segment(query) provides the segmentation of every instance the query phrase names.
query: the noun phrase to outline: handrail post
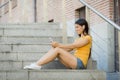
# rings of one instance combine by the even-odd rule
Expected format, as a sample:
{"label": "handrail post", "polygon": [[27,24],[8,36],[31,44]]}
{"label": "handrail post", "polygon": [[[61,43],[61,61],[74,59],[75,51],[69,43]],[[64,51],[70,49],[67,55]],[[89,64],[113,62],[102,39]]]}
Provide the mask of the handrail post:
{"label": "handrail post", "polygon": [[9,0],[9,23],[13,22],[12,21],[12,0]]}
{"label": "handrail post", "polygon": [[68,43],[67,42],[67,26],[65,13],[65,0],[62,0],[62,20],[63,32],[62,30],[63,34],[63,38],[62,39],[64,44]]}
{"label": "handrail post", "polygon": [[[120,61],[120,31],[118,31],[118,45],[119,53],[118,51],[119,55],[119,63]],[[119,72],[120,70],[120,66],[119,67]],[[118,64],[120,65],[120,63]]]}

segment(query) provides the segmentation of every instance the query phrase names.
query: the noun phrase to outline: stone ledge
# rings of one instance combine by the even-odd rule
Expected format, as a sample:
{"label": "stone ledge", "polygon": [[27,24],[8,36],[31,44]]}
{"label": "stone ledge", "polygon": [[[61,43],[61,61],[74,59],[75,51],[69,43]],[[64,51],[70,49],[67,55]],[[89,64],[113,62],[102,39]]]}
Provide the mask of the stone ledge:
{"label": "stone ledge", "polygon": [[41,28],[45,29],[49,28],[49,29],[53,28],[54,29],[60,29],[60,24],[58,23],[35,23],[21,24],[10,24],[12,23],[8,24],[9,23],[5,24],[0,24],[0,28],[8,28],[6,29],[15,28],[19,28],[17,29],[21,28],[26,29],[27,28],[31,29],[29,28],[34,29],[41,29]]}
{"label": "stone ledge", "polygon": [[77,70],[61,69],[60,70],[56,69],[46,70],[48,69],[44,70],[16,70],[12,71],[0,72],[1,77],[5,75],[3,74],[6,74],[6,80],[69,80],[67,79],[72,80],[106,80],[106,73],[104,71],[94,70]]}

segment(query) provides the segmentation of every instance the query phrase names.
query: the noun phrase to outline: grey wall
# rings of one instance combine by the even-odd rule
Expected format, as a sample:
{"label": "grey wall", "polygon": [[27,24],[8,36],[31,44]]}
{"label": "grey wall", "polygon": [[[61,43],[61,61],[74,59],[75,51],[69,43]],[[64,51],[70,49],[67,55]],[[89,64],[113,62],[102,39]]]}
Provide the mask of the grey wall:
{"label": "grey wall", "polygon": [[107,23],[105,22],[100,24],[92,26],[91,27],[91,34],[93,39],[92,52],[92,58],[97,61],[97,67],[99,70],[103,70],[107,72],[113,72],[114,70],[114,28],[110,25]]}

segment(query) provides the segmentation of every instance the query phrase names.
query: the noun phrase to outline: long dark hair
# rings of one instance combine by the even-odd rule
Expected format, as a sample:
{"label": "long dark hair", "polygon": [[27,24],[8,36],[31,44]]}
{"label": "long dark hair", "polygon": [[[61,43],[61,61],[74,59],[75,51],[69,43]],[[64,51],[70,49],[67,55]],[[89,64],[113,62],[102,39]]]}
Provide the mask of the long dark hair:
{"label": "long dark hair", "polygon": [[[89,29],[87,21],[84,19],[81,18],[79,19],[74,23],[80,25],[81,26],[85,25],[85,28],[83,32],[84,35],[88,35],[89,33]],[[80,36],[81,36],[81,34],[77,34]]]}

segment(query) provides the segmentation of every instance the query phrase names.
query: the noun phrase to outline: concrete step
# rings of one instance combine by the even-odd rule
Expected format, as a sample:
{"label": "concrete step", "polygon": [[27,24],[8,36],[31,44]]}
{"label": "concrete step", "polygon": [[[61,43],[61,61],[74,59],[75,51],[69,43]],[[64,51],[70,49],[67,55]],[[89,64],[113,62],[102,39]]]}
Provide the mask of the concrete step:
{"label": "concrete step", "polygon": [[[4,71],[9,70],[9,71],[14,70],[19,70],[23,69],[24,66],[29,65],[32,63],[37,62],[35,61],[39,60],[39,58],[38,56],[38,60],[37,58],[34,59],[37,59],[37,60],[30,60],[32,59],[26,60],[28,59],[24,60],[1,60],[0,63],[0,71]],[[42,69],[68,69],[57,59],[56,59],[51,62],[42,66]],[[96,64],[94,64],[94,61],[90,61],[92,62],[92,66],[91,67],[89,63],[91,62],[88,62],[87,69],[88,70],[95,70],[96,68],[97,67],[94,68],[95,65],[96,67]],[[24,59],[24,58],[23,57],[23,59]]]}
{"label": "concrete step", "polygon": [[48,51],[51,47],[50,44],[42,44],[28,45],[21,45],[19,44],[15,45],[9,44],[11,45],[0,45],[3,47],[0,47],[0,52],[2,53],[6,52],[5,53],[15,52],[17,53],[30,52],[34,52],[32,53],[37,52],[44,52]]}
{"label": "concrete step", "polygon": [[87,64],[87,69],[97,69],[97,62],[90,57]]}
{"label": "concrete step", "polygon": [[[55,59],[55,60],[47,64],[42,66],[42,69],[69,69],[63,65],[58,59]],[[96,64],[94,64],[94,61],[90,60],[89,59],[86,70],[93,70],[97,69],[96,66]],[[92,63],[92,64],[91,65],[91,63]]]}
{"label": "concrete step", "polygon": [[37,36],[37,37],[44,36],[61,36],[62,34],[61,35],[62,31],[62,30],[59,26],[61,25],[57,24],[0,24],[0,35],[3,36],[23,36],[21,37],[30,36],[30,37]]}
{"label": "concrete step", "polygon": [[1,31],[4,33],[0,35],[5,36],[22,36],[23,37],[28,36],[32,37],[33,36],[39,37],[44,36],[62,36],[61,32],[62,34],[62,30],[58,29],[23,29],[19,28],[21,29],[6,29],[0,30]]}
{"label": "concrete step", "polygon": [[18,70],[22,70],[23,68],[23,62],[21,61],[0,61],[0,74],[2,70],[3,71],[9,71]]}
{"label": "concrete step", "polygon": [[[19,70],[23,70],[23,68],[24,66],[29,65],[32,63],[36,62],[37,60],[23,61],[19,60],[13,61],[8,60],[6,61],[0,61],[0,71],[8,71]],[[67,69],[63,64],[58,61],[60,60],[55,60],[51,62],[42,66],[42,69]]]}
{"label": "concrete step", "polygon": [[68,70],[70,69],[66,70],[67,69],[63,70],[65,69],[57,70],[53,70],[54,69],[50,70],[22,70],[6,71],[1,71],[0,74],[1,80],[106,80],[106,73],[102,71],[94,70]]}
{"label": "concrete step", "polygon": [[46,52],[43,52],[39,53],[4,53],[0,54],[0,61],[9,61],[7,60],[16,61],[32,61],[40,59]]}
{"label": "concrete step", "polygon": [[[27,44],[25,45],[30,44],[39,44],[48,43],[46,44],[50,43],[49,36],[45,36],[37,37],[33,36],[35,37],[27,37],[29,36],[23,37],[18,37],[20,36],[16,37],[0,37],[0,44],[17,44],[21,45],[22,44]],[[58,42],[62,43],[62,36],[57,36],[59,37],[52,37],[53,40]],[[69,43],[73,42],[73,38],[72,37],[68,37],[68,43]]]}
{"label": "concrete step", "polygon": [[0,24],[0,29],[21,29],[19,28],[24,29],[61,29],[60,26],[60,24],[58,23],[36,23],[22,24],[10,24],[6,23],[8,24]]}
{"label": "concrete step", "polygon": [[114,72],[112,73],[108,73],[106,74],[107,78],[107,80],[120,80],[120,72]]}
{"label": "concrete step", "polygon": [[[0,53],[14,53],[12,52],[21,53],[28,52],[30,53],[33,52],[31,53],[40,52],[38,53],[42,52],[46,52],[47,51],[51,48],[50,41],[48,38],[50,37],[40,38],[22,38],[24,37],[20,38],[12,37],[12,38],[7,37],[5,38],[0,39],[0,47],[1,45],[0,49]],[[56,38],[53,37],[54,40],[58,42],[62,43],[62,38],[60,37],[54,37]],[[74,42],[73,41],[73,40],[70,36],[68,39],[68,43]]]}

